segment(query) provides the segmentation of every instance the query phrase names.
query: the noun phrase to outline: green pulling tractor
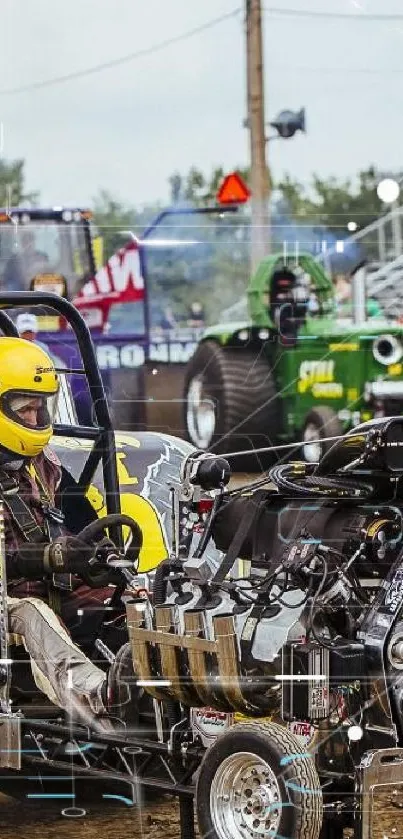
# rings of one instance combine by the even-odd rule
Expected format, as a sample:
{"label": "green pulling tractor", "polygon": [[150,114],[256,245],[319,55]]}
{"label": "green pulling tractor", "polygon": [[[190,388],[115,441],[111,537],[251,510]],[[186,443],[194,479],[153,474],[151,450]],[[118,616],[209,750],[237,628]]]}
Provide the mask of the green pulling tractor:
{"label": "green pulling tractor", "polygon": [[382,416],[401,413],[403,402],[403,325],[386,319],[374,300],[365,299],[365,266],[358,267],[352,280],[350,300],[337,304],[333,283],[322,267],[311,256],[302,254],[297,259],[275,253],[263,261],[251,280],[247,291],[249,319],[242,322],[216,325],[207,329],[187,367],[184,396],[184,421],[188,438],[199,449],[226,452],[288,443],[297,439],[303,441],[301,457],[310,462],[317,462],[332,443],[326,439],[340,435],[359,422]]}

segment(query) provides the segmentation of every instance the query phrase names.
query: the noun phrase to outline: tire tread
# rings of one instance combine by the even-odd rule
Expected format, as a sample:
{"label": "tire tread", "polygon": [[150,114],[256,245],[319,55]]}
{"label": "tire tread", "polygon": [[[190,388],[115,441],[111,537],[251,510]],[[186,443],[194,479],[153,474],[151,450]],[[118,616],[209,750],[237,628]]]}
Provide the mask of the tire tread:
{"label": "tire tread", "polygon": [[[263,739],[269,739],[277,748],[280,754],[287,755],[296,755],[288,765],[289,772],[287,778],[287,782],[295,783],[295,787],[301,787],[303,791],[293,790],[295,828],[292,839],[319,839],[323,822],[323,803],[320,782],[313,759],[304,755],[303,747],[298,737],[290,732],[283,726],[277,723],[246,722],[248,723],[234,725],[226,734],[221,735],[220,741],[232,731],[239,735],[243,733],[247,736],[251,734]],[[303,790],[317,790],[317,794],[304,794]],[[210,832],[209,839],[217,839],[215,832]]]}
{"label": "tire tread", "polygon": [[[265,438],[261,445],[274,444],[281,427],[278,396],[274,379],[270,365],[262,349],[260,353],[246,349],[224,348],[212,340],[201,343],[189,364],[185,384],[185,401],[190,380],[198,373],[205,372],[213,383],[212,388],[219,405],[217,428],[214,443],[224,436],[223,449],[241,449],[245,440],[250,447],[254,437]],[[218,451],[216,443],[213,448]]]}

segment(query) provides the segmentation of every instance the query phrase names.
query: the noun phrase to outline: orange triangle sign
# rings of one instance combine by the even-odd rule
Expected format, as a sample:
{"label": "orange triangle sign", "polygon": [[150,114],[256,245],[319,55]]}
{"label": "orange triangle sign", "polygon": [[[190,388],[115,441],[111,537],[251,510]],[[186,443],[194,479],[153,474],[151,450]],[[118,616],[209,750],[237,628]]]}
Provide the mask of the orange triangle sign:
{"label": "orange triangle sign", "polygon": [[251,195],[250,191],[241,177],[234,171],[225,177],[217,193],[216,199],[219,204],[223,204],[246,203],[249,199]]}

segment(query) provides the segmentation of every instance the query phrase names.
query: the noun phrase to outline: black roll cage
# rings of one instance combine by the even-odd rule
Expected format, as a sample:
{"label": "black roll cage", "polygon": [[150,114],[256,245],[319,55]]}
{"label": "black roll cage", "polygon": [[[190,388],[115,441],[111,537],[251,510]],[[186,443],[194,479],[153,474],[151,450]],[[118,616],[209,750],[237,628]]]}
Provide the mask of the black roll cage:
{"label": "black roll cage", "polygon": [[[27,307],[44,307],[52,309],[66,320],[71,327],[76,337],[82,361],[82,369],[63,368],[59,373],[82,375],[86,379],[93,407],[94,426],[54,424],[54,435],[67,436],[77,439],[88,439],[93,441],[93,447],[79,477],[78,486],[84,492],[88,489],[99,463],[102,463],[106,510],[108,514],[121,513],[114,430],[104,387],[97,361],[95,349],[89,329],[78,310],[67,300],[50,292],[0,292],[0,329],[6,337],[20,337],[13,321],[4,309]],[[123,547],[123,535],[121,526],[110,527],[110,536],[117,546]]]}

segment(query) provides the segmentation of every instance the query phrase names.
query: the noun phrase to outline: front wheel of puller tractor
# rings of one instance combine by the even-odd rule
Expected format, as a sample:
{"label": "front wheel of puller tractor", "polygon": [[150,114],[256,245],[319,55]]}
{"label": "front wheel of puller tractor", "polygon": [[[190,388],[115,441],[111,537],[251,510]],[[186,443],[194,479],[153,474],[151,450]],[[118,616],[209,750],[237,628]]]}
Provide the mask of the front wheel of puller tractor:
{"label": "front wheel of puller tractor", "polygon": [[279,404],[274,378],[268,361],[263,354],[242,348],[225,348],[210,339],[199,345],[187,368],[184,392],[184,423],[188,438],[198,449],[210,450],[214,453],[245,450],[274,445],[281,428]]}
{"label": "front wheel of puller tractor", "polygon": [[317,463],[324,455],[334,444],[335,440],[326,442],[325,438],[342,436],[343,432],[343,427],[334,410],[326,406],[317,406],[310,411],[307,415],[304,422],[302,434],[303,446],[301,447],[302,459],[309,463]]}
{"label": "front wheel of puller tractor", "polygon": [[321,787],[313,759],[304,749],[299,739],[282,726],[274,723],[248,723],[233,726],[230,730],[222,734],[204,755],[198,778],[196,792],[196,807],[201,837],[212,839],[260,839],[267,836],[273,839],[318,839],[323,822],[323,804]]}

